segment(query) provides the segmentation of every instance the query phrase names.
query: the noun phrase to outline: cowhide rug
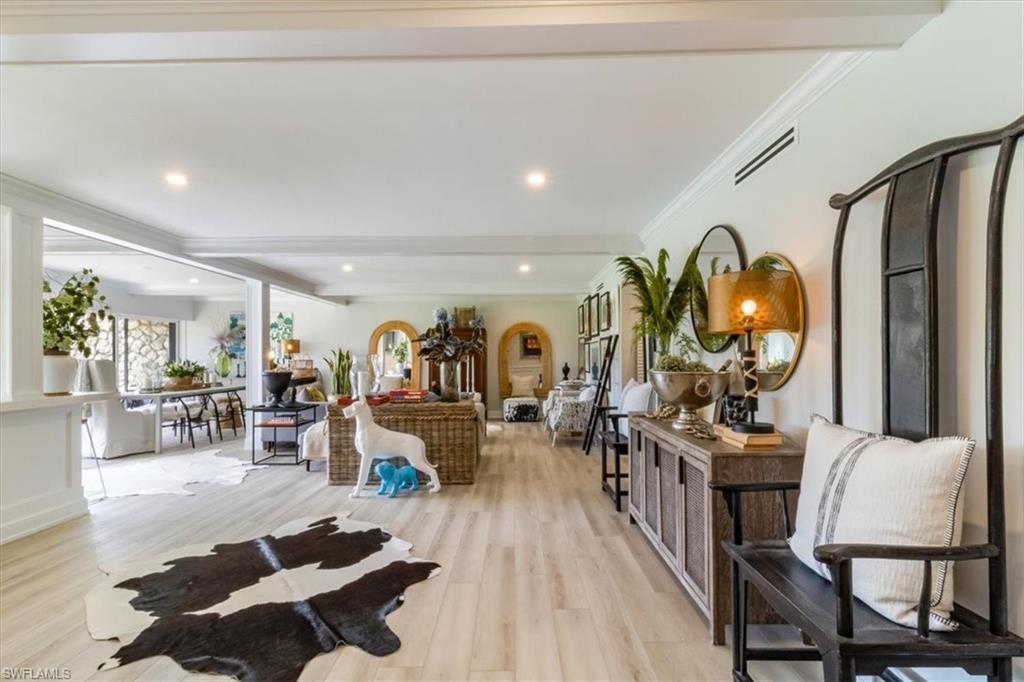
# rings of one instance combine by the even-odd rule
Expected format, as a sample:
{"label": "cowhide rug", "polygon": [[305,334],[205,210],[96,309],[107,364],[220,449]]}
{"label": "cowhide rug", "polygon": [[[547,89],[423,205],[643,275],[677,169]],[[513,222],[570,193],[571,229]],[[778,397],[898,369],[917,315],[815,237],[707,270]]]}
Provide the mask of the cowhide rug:
{"label": "cowhide rug", "polygon": [[438,573],[439,564],[410,556],[411,545],[373,524],[350,520],[345,513],[318,519],[310,518],[294,521],[265,536],[241,542],[190,546],[146,560],[101,569],[110,577],[86,594],[86,619],[91,636],[98,640],[117,638],[123,646],[99,668],[104,670],[158,655],[167,655],[188,671],[228,675],[247,681],[295,681],[308,661],[341,645],[355,646],[380,657],[398,650],[401,643],[384,618],[402,604],[405,589]]}
{"label": "cowhide rug", "polygon": [[221,451],[216,449],[195,453],[152,456],[136,461],[113,460],[100,463],[101,471],[94,464],[82,471],[83,486],[90,495],[99,495],[102,491],[100,472],[106,487],[106,498],[159,494],[194,495],[184,486],[196,483],[214,483],[222,485],[238,485],[244,480],[250,471],[265,468],[233,457],[216,456]]}

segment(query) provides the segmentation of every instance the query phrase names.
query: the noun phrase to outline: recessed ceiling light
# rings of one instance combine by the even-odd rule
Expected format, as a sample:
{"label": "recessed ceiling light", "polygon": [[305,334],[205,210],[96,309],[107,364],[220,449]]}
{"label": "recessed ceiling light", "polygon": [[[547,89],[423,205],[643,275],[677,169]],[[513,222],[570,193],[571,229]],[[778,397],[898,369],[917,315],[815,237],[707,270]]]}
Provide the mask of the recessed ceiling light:
{"label": "recessed ceiling light", "polygon": [[174,172],[165,174],[164,179],[170,185],[176,187],[185,187],[188,183],[188,177],[182,173]]}
{"label": "recessed ceiling light", "polygon": [[526,175],[526,182],[530,187],[539,188],[545,185],[547,179],[545,173],[538,171],[532,171]]}
{"label": "recessed ceiling light", "polygon": [[346,263],[342,265],[342,270],[345,272],[352,272],[354,268],[351,264]]}
{"label": "recessed ceiling light", "polygon": [[193,277],[189,279],[189,283],[194,284],[198,284],[200,279]]}
{"label": "recessed ceiling light", "polygon": [[531,268],[531,267],[528,263],[524,263],[519,266],[519,271],[522,273],[526,273],[530,272]]}

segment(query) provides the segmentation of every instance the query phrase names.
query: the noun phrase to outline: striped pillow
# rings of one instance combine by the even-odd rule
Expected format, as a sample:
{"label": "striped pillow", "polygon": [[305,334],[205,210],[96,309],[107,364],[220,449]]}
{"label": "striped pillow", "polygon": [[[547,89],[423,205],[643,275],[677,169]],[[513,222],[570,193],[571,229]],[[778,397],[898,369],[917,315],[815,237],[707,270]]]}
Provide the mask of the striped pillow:
{"label": "striped pillow", "polygon": [[[831,577],[826,567],[813,558],[815,546],[833,543],[868,543],[902,545],[949,546],[960,542],[963,508],[960,492],[975,442],[964,437],[935,438],[916,443],[904,439],[868,433],[835,425],[815,414],[808,436],[796,520],[796,529],[789,541],[792,550],[801,561],[827,579]],[[853,561],[853,594],[889,620],[911,627],[916,625],[916,613],[924,567],[923,562],[860,559]],[[934,564],[932,576],[931,627],[936,630],[952,630],[957,626],[950,616],[953,602],[952,566],[944,562]]]}

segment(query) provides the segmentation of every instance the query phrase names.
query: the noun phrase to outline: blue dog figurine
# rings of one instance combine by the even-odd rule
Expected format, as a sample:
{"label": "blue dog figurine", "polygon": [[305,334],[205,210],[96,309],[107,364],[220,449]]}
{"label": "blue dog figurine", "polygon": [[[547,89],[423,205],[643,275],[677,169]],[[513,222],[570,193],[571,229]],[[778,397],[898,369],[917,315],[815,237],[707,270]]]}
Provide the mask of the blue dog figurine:
{"label": "blue dog figurine", "polygon": [[375,471],[382,481],[378,490],[378,495],[387,494],[390,488],[389,497],[395,497],[399,490],[408,488],[414,491],[418,489],[417,470],[409,464],[397,469],[391,462],[382,461],[375,466]]}

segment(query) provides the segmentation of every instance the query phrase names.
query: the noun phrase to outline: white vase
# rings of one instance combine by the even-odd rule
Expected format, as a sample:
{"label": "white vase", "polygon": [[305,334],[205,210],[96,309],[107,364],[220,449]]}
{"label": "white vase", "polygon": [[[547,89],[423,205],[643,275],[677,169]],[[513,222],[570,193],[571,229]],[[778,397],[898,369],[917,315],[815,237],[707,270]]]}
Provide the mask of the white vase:
{"label": "white vase", "polygon": [[43,391],[45,395],[66,395],[71,393],[72,385],[77,365],[76,360],[66,353],[60,354],[43,354]]}

